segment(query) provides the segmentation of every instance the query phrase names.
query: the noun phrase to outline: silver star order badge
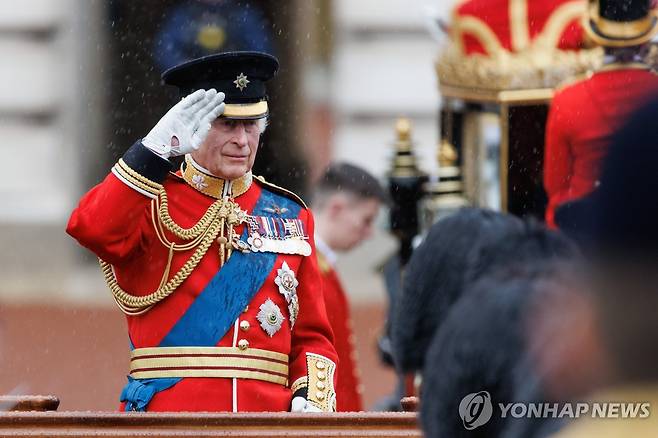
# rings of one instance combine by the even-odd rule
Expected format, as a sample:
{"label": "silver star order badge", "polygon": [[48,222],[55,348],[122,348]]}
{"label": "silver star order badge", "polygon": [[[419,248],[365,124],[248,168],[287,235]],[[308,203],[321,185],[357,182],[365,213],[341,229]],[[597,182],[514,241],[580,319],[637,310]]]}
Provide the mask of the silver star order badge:
{"label": "silver star order badge", "polygon": [[280,309],[269,297],[259,308],[260,310],[257,316],[258,321],[265,332],[271,337],[278,331],[280,330],[285,319]]}
{"label": "silver star order badge", "polygon": [[247,76],[243,74],[245,73],[240,73],[237,77],[235,81],[233,81],[233,82],[240,91],[244,91],[242,90],[247,87],[248,83],[250,83],[250,82],[247,78]]}
{"label": "silver star order badge", "polygon": [[296,294],[296,288],[299,284],[297,279],[296,279],[294,271],[290,268],[286,262],[283,262],[282,267],[277,270],[277,276],[275,280],[275,284],[279,287],[279,291],[285,298],[287,303],[290,303],[292,299]]}

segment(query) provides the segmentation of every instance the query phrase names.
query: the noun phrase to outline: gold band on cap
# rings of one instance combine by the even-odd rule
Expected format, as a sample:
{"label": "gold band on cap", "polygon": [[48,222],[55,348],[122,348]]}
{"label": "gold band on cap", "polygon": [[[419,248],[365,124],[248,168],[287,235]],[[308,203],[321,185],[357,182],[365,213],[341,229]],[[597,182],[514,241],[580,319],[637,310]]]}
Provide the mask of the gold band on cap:
{"label": "gold band on cap", "polygon": [[654,22],[654,15],[648,15],[648,16],[638,20],[630,22],[618,22],[602,18],[595,19],[595,22],[598,29],[604,34],[609,37],[621,39],[630,39],[642,36],[651,30]]}
{"label": "gold band on cap", "polygon": [[654,12],[650,12],[647,16],[637,20],[628,22],[618,22],[600,17],[597,11],[591,11],[589,17],[585,22],[585,28],[589,37],[596,43],[604,46],[617,47],[623,47],[643,44],[647,42],[655,35],[658,30],[658,19]]}
{"label": "gold band on cap", "polygon": [[260,101],[260,102],[245,104],[225,104],[225,108],[222,116],[228,118],[245,118],[252,119],[265,117],[268,113],[268,106],[267,101]]}

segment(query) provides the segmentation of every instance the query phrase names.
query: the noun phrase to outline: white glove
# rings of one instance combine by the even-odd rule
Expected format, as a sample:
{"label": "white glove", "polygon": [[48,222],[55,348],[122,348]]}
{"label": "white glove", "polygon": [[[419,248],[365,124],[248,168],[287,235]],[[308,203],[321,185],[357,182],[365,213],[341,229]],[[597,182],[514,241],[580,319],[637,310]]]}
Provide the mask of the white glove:
{"label": "white glove", "polygon": [[144,146],[165,159],[174,156],[183,155],[198,149],[210,130],[211,122],[221,115],[224,110],[224,93],[218,92],[214,89],[208,90],[198,90],[184,98],[170,109],[141,141]]}
{"label": "white glove", "polygon": [[313,405],[308,402],[306,398],[298,396],[293,398],[291,405],[291,412],[306,413],[317,413],[322,412],[322,410]]}

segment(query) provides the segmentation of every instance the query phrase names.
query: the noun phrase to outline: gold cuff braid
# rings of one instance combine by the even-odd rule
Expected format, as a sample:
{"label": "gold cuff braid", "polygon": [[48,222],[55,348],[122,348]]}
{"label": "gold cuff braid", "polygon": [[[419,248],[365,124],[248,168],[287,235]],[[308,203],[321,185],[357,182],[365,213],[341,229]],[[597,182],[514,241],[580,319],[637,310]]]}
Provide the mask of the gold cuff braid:
{"label": "gold cuff braid", "polygon": [[299,390],[307,387],[307,380],[308,380],[306,376],[298,378],[294,381],[290,387],[291,391],[293,394]]}
{"label": "gold cuff braid", "polygon": [[333,382],[336,366],[334,362],[327,358],[321,355],[313,353],[306,353],[308,389],[307,401],[324,412],[336,412],[336,394],[334,388]]}

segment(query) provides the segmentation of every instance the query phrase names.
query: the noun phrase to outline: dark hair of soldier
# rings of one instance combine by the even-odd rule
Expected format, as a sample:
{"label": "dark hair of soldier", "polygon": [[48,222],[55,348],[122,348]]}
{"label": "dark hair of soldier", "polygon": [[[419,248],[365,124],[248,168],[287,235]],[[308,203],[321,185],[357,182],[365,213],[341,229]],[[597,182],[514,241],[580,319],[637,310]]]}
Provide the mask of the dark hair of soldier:
{"label": "dark hair of soldier", "polygon": [[[464,395],[486,389],[497,403],[508,403],[520,397],[541,400],[543,396],[541,385],[524,386],[537,380],[532,369],[524,359],[525,353],[524,334],[526,309],[538,293],[546,294],[574,283],[577,262],[580,256],[574,244],[559,232],[551,231],[538,224],[530,222],[493,245],[482,247],[480,253],[472,256],[478,266],[470,266],[473,282],[465,286],[463,293],[449,309],[443,322],[437,330],[428,350],[423,375],[421,401],[421,420],[427,437],[452,436],[499,436],[510,424],[500,417],[494,417],[485,425],[475,430],[466,431],[458,415],[460,402]],[[516,432],[542,428],[554,430],[561,425],[556,421],[542,425],[540,420],[517,425]]]}
{"label": "dark hair of soldier", "polygon": [[347,163],[342,163],[338,162],[330,165],[318,182],[313,195],[312,202],[313,205],[321,208],[326,199],[333,194],[338,192],[351,194],[358,198],[365,199],[375,198],[383,204],[387,204],[389,200],[388,196],[377,179],[368,172],[361,168]]}
{"label": "dark hair of soldier", "polygon": [[[426,352],[437,327],[441,324],[448,310],[461,294],[466,283],[468,267],[483,248],[497,244],[512,235],[520,233],[523,229],[523,222],[517,217],[479,208],[464,208],[440,220],[432,226],[424,240],[414,251],[403,276],[402,294],[394,305],[394,311],[391,335],[396,366],[402,373],[422,370]],[[404,281],[410,277],[414,281]]]}

